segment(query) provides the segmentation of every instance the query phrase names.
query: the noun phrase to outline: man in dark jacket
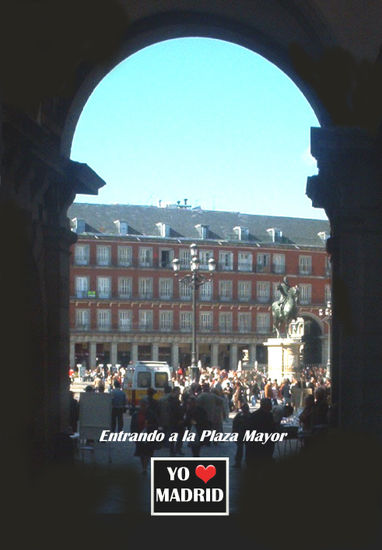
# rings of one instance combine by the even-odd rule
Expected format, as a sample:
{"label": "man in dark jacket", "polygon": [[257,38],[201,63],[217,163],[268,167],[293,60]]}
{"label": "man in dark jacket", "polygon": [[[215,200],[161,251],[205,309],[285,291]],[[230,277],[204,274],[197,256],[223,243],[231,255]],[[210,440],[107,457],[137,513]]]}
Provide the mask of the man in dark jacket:
{"label": "man in dark jacket", "polygon": [[238,441],[236,442],[237,448],[235,459],[234,468],[240,468],[243,456],[243,451],[244,443],[243,439],[245,432],[248,427],[248,423],[250,416],[249,405],[245,403],[241,406],[241,411],[237,413],[233,420],[232,429],[232,433],[238,433]]}
{"label": "man in dark jacket", "polygon": [[[276,431],[276,429],[272,413],[272,403],[270,398],[263,398],[260,402],[260,408],[249,416],[248,423],[248,430],[256,430],[256,434],[261,433],[265,433],[270,434]],[[249,468],[259,461],[271,461],[275,444],[269,439],[265,444],[264,441],[246,441],[246,461]]]}

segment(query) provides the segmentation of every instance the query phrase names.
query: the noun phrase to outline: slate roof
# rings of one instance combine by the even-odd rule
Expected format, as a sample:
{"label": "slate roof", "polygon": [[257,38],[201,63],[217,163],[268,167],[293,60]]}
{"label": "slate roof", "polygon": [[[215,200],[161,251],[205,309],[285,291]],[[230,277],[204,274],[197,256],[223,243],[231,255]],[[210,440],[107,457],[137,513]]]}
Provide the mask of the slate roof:
{"label": "slate roof", "polygon": [[196,240],[200,239],[200,234],[195,226],[199,224],[209,226],[207,240],[238,241],[233,228],[241,225],[249,230],[249,236],[247,240],[253,244],[273,244],[271,235],[266,230],[270,228],[276,228],[281,230],[283,236],[281,241],[274,244],[324,247],[324,241],[318,236],[319,232],[330,233],[329,222],[324,220],[245,214],[238,212],[232,212],[205,210],[197,208],[163,208],[155,206],[112,204],[101,204],[75,203],[68,209],[68,215],[70,219],[76,218],[84,220],[86,224],[85,228],[87,233],[118,235],[117,225],[113,222],[117,220],[128,222],[129,230],[129,235],[139,235],[160,237],[160,230],[156,224],[160,222],[168,224],[171,229],[169,237]]}

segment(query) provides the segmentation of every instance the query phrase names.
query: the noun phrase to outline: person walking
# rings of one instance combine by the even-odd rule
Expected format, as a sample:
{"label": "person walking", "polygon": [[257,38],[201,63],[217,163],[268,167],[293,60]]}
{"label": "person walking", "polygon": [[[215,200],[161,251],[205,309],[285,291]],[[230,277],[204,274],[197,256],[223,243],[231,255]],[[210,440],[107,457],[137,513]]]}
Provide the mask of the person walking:
{"label": "person walking", "polygon": [[121,389],[121,385],[118,380],[114,380],[114,388],[111,393],[112,397],[112,408],[111,431],[113,432],[118,431],[123,431],[123,415],[126,409],[126,396],[125,392]]}
{"label": "person walking", "polygon": [[248,423],[250,415],[249,405],[246,403],[241,406],[241,411],[237,413],[233,420],[232,429],[232,433],[238,433],[238,440],[236,443],[237,448],[235,456],[235,462],[233,466],[235,468],[241,468],[241,465],[243,456],[244,442],[243,440],[245,432],[248,427]]}

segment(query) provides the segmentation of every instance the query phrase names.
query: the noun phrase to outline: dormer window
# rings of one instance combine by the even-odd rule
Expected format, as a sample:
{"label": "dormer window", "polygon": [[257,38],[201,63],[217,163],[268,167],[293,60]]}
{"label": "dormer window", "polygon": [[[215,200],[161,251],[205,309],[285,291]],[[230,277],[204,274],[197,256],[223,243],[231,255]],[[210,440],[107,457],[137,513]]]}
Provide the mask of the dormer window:
{"label": "dormer window", "polygon": [[320,232],[317,234],[320,239],[321,239],[325,244],[328,238],[329,238],[329,234],[325,231],[321,232]]}
{"label": "dormer window", "polygon": [[268,230],[267,228],[267,233],[271,236],[272,242],[280,242],[282,239],[283,235],[282,230],[281,230],[277,228],[269,228]]}
{"label": "dormer window", "polygon": [[127,235],[128,233],[128,223],[125,221],[121,220],[117,220],[113,222],[116,224],[117,230],[120,235]]}
{"label": "dormer window", "polygon": [[197,229],[197,230],[201,239],[207,239],[209,226],[207,225],[199,224],[194,227]]}
{"label": "dormer window", "polygon": [[170,235],[171,228],[170,225],[162,222],[160,222],[156,224],[159,230],[161,238],[162,237],[169,237]]}
{"label": "dormer window", "polygon": [[249,232],[248,228],[240,226],[237,226],[232,229],[237,237],[237,239],[241,241],[245,241],[248,240],[249,236]]}
{"label": "dormer window", "polygon": [[72,219],[74,231],[78,234],[85,233],[85,224],[86,226],[85,220],[77,218],[73,218],[75,219]]}

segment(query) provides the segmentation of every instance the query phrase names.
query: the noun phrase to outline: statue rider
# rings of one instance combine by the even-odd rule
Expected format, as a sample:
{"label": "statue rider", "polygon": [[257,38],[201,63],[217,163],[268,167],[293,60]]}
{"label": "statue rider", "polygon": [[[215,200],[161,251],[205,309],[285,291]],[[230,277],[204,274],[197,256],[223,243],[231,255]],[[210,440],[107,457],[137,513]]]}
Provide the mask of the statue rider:
{"label": "statue rider", "polygon": [[291,288],[289,284],[288,278],[285,276],[282,281],[277,287],[277,291],[278,289],[280,293],[280,297],[278,301],[280,308],[283,312],[285,302],[286,302],[290,288]]}

